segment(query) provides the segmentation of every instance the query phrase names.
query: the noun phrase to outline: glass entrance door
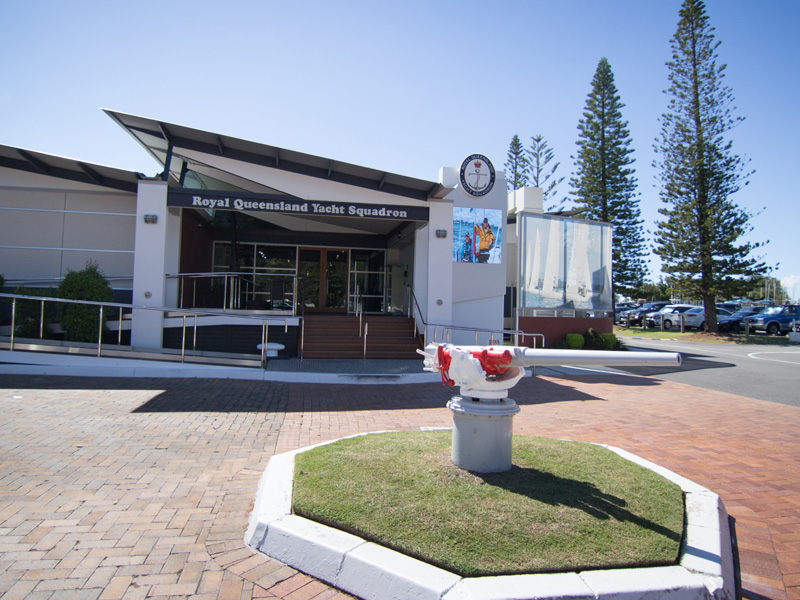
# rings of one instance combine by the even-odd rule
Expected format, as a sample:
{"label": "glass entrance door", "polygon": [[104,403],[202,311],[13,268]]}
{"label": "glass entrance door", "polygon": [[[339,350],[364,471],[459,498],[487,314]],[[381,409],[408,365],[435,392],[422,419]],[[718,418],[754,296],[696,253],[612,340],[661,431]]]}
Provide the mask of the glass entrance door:
{"label": "glass entrance door", "polygon": [[348,249],[331,249],[299,248],[298,274],[303,278],[303,294],[302,299],[306,312],[345,312],[346,306],[348,271]]}

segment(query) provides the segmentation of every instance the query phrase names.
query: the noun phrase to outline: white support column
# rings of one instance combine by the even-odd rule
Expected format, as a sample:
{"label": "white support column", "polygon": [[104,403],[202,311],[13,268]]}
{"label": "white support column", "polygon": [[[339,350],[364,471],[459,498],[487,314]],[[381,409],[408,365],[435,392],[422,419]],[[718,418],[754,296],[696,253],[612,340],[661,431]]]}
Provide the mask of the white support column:
{"label": "white support column", "polygon": [[[165,274],[174,274],[180,272],[180,255],[182,208],[169,208],[167,211],[167,230],[165,264]],[[165,306],[174,307],[178,307],[179,293],[179,280],[175,278],[166,279],[165,300]]]}
{"label": "white support column", "polygon": [[[425,296],[426,312],[426,321],[433,324],[446,325],[452,324],[453,306],[453,262],[452,258],[453,206],[452,201],[430,201],[429,221],[426,228],[420,231],[426,237],[427,263],[427,292]],[[437,232],[445,231],[445,237],[437,237]]]}
{"label": "white support column", "polygon": [[[136,224],[135,229],[133,300],[134,305],[160,307],[166,305],[166,284],[165,275],[172,260],[168,253],[168,249],[174,253],[176,247],[170,242],[170,238],[179,234],[179,217],[168,212],[167,205],[167,183],[159,180],[141,180],[138,187]],[[134,310],[131,332],[131,344],[136,347],[145,348],[162,348],[162,338],[163,314],[159,311]]]}

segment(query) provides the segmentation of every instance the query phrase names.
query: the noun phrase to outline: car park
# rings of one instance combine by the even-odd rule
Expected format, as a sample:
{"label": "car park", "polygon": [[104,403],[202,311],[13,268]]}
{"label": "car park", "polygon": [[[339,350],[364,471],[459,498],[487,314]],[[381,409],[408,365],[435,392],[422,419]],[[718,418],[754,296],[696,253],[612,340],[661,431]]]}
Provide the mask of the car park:
{"label": "car park", "polygon": [[680,314],[695,307],[693,305],[683,304],[675,304],[673,305],[668,305],[656,312],[652,312],[645,315],[644,322],[649,327],[661,327],[663,318],[663,328],[667,330],[680,326]]}
{"label": "car park", "polygon": [[633,325],[641,325],[646,314],[648,313],[657,311],[671,303],[667,301],[660,301],[647,303],[637,308],[628,311],[624,311],[620,316],[620,324],[629,327]]}
{"label": "car park", "polygon": [[763,309],[759,307],[748,307],[746,308],[742,308],[731,315],[726,317],[718,318],[718,326],[720,331],[728,331],[734,333],[738,333],[744,330],[744,320],[759,314]]}
{"label": "car park", "polygon": [[766,308],[756,316],[749,318],[749,332],[763,331],[770,335],[774,335],[778,334],[783,335],[795,329],[796,323],[800,323],[800,306],[796,305],[786,305],[782,306],[774,306]]}

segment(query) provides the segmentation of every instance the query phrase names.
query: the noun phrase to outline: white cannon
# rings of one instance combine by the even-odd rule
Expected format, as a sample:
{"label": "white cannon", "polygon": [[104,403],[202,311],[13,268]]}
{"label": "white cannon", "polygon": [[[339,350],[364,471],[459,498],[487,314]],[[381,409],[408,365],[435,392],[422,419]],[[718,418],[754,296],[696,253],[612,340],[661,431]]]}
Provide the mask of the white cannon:
{"label": "white cannon", "polygon": [[681,364],[680,353],[638,352],[634,353],[599,351],[552,350],[520,347],[459,346],[433,343],[420,352],[424,357],[424,370],[441,374],[443,385],[460,386],[460,395],[453,397],[447,405],[453,413],[452,460],[458,467],[475,472],[499,472],[511,469],[511,441],[513,416],[520,410],[515,402],[508,398],[508,392],[525,374],[524,367],[541,366],[648,366],[675,367]]}

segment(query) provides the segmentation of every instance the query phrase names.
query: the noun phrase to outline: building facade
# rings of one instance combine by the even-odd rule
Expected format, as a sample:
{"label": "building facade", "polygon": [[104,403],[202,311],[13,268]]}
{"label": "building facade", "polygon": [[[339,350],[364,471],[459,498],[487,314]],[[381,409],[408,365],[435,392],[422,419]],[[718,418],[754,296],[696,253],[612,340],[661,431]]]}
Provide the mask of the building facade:
{"label": "building facade", "polygon": [[[299,327],[298,315],[327,314],[414,315],[419,331],[448,327],[454,343],[474,342],[487,343],[503,329],[518,327],[517,316],[535,318],[534,310],[572,310],[598,312],[610,309],[610,226],[541,214],[541,190],[529,189],[507,194],[505,177],[484,155],[467,156],[459,167],[440,168],[438,181],[421,180],[128,114],[105,111],[164,167],[162,173],[154,177],[6,146],[0,148],[0,269],[8,288],[54,286],[70,270],[80,270],[89,261],[96,263],[115,289],[115,300],[143,307],[201,308],[280,317],[292,327]],[[134,310],[130,324],[130,344],[140,348],[162,348],[170,316],[157,310]],[[602,318],[594,324],[600,330],[611,330]]]}

